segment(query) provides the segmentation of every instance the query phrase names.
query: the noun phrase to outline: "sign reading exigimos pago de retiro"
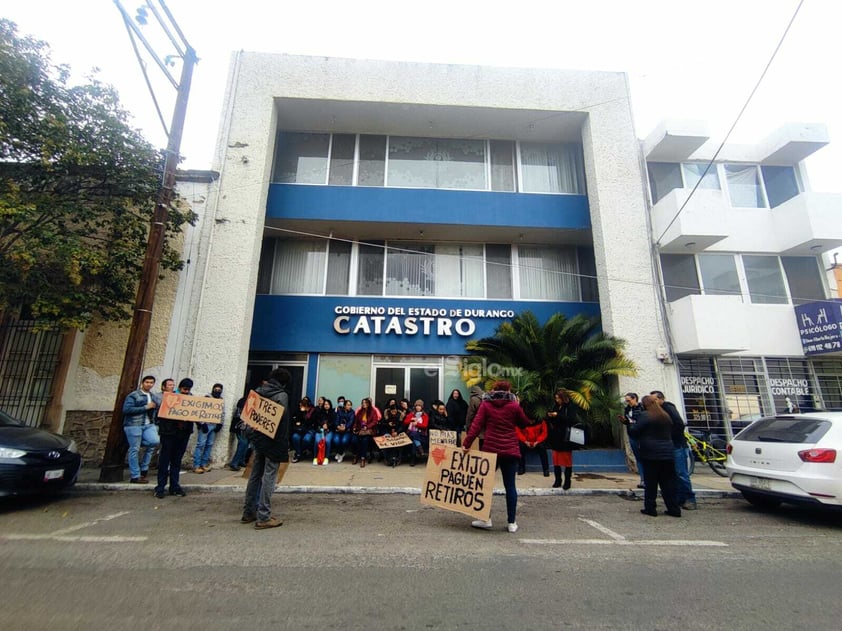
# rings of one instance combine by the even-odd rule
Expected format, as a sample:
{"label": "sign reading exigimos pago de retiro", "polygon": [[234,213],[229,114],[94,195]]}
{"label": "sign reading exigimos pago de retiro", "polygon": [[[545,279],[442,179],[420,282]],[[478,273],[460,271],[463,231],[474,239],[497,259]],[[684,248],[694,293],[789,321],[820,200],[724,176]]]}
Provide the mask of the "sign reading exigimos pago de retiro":
{"label": "sign reading exigimos pago de retiro", "polygon": [[175,393],[165,392],[162,398],[162,403],[158,412],[158,417],[172,420],[201,423],[219,424],[223,422],[224,408],[224,400],[220,398],[195,396]]}
{"label": "sign reading exigimos pago de retiro", "polygon": [[497,454],[473,450],[467,452],[454,446],[443,444],[431,444],[427,463],[426,474],[421,491],[421,503],[438,507],[468,515],[476,519],[488,520],[490,515]]}
{"label": "sign reading exigimos pago de retiro", "polygon": [[244,408],[241,413],[240,418],[245,424],[257,431],[273,439],[280,425],[285,408],[281,405],[270,399],[260,396],[253,390],[249,392]]}

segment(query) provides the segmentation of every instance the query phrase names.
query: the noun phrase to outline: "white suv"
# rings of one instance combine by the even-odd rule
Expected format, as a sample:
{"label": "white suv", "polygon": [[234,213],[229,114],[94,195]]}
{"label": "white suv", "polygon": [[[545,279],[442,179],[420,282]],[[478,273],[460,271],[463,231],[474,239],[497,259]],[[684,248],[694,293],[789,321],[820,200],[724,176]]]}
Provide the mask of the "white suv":
{"label": "white suv", "polygon": [[803,414],[781,415],[759,419],[735,436],[727,450],[729,455],[726,467],[732,486],[741,492],[747,501],[756,506],[764,508],[776,508],[781,502],[842,508],[842,412],[812,412]]}

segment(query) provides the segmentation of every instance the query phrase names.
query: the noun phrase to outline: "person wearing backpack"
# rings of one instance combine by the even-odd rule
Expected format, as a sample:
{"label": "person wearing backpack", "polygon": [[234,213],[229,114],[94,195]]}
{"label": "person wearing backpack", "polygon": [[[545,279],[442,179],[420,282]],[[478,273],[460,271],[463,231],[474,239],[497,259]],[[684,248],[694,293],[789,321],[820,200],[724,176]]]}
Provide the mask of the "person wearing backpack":
{"label": "person wearing backpack", "polygon": [[279,519],[272,516],[271,501],[276,484],[280,463],[289,461],[289,435],[290,425],[288,385],[291,380],[290,372],[283,368],[275,368],[265,383],[256,389],[256,393],[281,405],[284,409],[280,423],[273,438],[256,431],[251,432],[250,440],[253,447],[253,465],[246,489],[241,523],[254,523],[255,529],[267,529],[281,526],[283,522]]}

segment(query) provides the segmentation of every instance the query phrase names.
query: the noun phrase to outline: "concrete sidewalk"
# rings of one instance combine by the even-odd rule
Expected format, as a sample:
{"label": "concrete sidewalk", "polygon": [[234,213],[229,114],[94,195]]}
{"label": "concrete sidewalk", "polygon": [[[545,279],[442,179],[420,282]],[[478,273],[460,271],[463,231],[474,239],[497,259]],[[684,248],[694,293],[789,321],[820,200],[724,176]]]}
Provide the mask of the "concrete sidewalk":
{"label": "concrete sidewalk", "polygon": [[[406,464],[393,468],[377,462],[369,463],[364,469],[348,460],[342,463],[331,462],[328,466],[315,467],[309,462],[303,461],[290,465],[276,493],[388,493],[419,494],[425,474],[425,465],[421,463],[414,467]],[[642,489],[637,489],[638,475],[631,473],[577,473],[574,466],[572,489],[566,491],[551,488],[554,477],[545,478],[541,473],[528,471],[516,479],[519,495],[556,495],[575,494],[580,495],[633,494],[642,495]],[[232,472],[218,467],[201,475],[183,470],[180,481],[186,491],[221,492],[243,492],[246,482],[241,472]],[[732,488],[728,479],[715,474],[706,466],[698,462],[692,480],[694,489],[699,497],[736,497],[740,494]],[[150,485],[129,484],[127,476],[123,483],[98,483],[100,470],[96,468],[82,468],[76,488],[82,490],[126,490],[152,493],[155,470],[150,471]],[[498,471],[494,493],[502,493],[502,480]]]}

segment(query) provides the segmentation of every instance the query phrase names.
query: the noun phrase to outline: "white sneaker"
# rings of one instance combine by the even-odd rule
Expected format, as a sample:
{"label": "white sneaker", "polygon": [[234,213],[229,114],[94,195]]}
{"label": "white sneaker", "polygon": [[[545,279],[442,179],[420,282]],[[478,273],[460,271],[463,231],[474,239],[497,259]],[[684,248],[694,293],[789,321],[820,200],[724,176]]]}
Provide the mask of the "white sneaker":
{"label": "white sneaker", "polygon": [[312,462],[313,467],[314,466],[318,466],[318,460],[314,458]]}
{"label": "white sneaker", "polygon": [[322,466],[328,466],[329,462],[330,461],[326,458],[325,458],[322,463]]}
{"label": "white sneaker", "polygon": [[517,532],[518,528],[518,527],[517,523],[510,523],[507,525],[507,529],[509,533],[513,533]]}
{"label": "white sneaker", "polygon": [[492,529],[492,522],[489,518],[489,520],[476,520],[472,521],[471,526],[475,528],[484,529]]}
{"label": "white sneaker", "polygon": [[336,455],[336,462],[341,464],[344,458],[344,453],[340,453]]}

